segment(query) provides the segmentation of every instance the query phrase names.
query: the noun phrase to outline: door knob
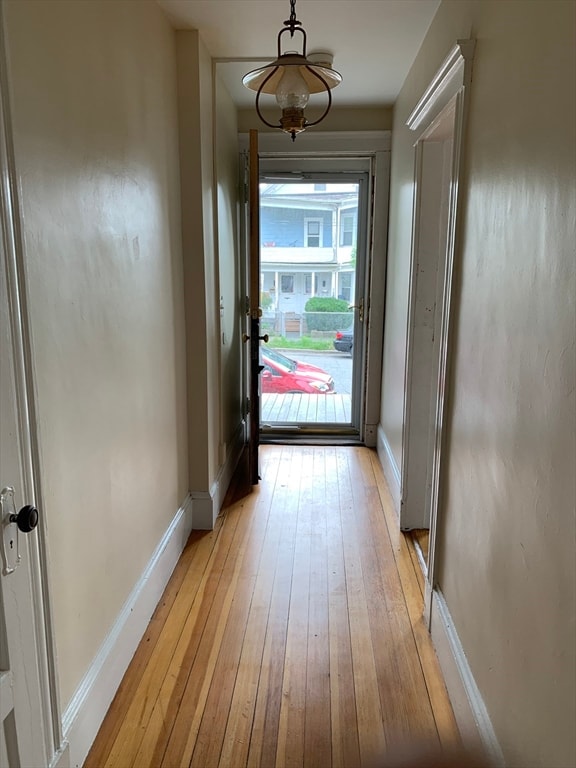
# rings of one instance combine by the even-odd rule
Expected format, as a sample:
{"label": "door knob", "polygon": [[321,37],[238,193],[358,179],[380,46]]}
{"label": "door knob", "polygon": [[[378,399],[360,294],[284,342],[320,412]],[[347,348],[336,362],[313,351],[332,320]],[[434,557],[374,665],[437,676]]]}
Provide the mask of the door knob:
{"label": "door knob", "polygon": [[26,505],[21,508],[17,514],[11,514],[9,519],[10,523],[16,523],[18,529],[24,533],[28,533],[35,529],[38,523],[38,511],[36,507],[31,505]]}
{"label": "door knob", "polygon": [[0,547],[3,563],[3,571],[5,575],[12,573],[21,561],[19,546],[19,532],[29,533],[35,529],[38,523],[38,509],[32,505],[25,505],[16,513],[15,492],[13,487],[5,487],[0,492]]}

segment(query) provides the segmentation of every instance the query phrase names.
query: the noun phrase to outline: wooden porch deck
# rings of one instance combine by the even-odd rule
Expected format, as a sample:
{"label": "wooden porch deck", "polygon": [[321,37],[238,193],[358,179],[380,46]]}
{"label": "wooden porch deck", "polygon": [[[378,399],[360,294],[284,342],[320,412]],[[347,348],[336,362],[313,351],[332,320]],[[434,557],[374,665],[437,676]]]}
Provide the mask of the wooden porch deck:
{"label": "wooden porch deck", "polygon": [[351,423],[351,396],[347,394],[314,395],[301,393],[293,393],[289,394],[261,394],[261,424],[286,423],[324,423],[347,424]]}

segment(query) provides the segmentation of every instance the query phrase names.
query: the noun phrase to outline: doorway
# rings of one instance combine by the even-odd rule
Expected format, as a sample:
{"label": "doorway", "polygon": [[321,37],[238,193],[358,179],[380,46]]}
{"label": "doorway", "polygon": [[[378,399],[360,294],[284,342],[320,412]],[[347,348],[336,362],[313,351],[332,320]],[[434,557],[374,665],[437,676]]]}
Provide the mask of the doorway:
{"label": "doorway", "polygon": [[443,490],[442,452],[446,438],[445,427],[446,407],[449,395],[449,360],[454,310],[452,304],[455,262],[460,232],[459,192],[462,173],[465,130],[475,40],[459,40],[450,52],[407,120],[407,127],[419,133],[415,145],[415,161],[412,248],[404,403],[400,523],[402,530],[430,531],[422,537],[426,551],[422,552],[425,575],[425,618],[430,627],[435,595],[435,547]]}
{"label": "doorway", "polygon": [[260,348],[261,440],[309,438],[361,441],[364,398],[366,334],[365,311],[367,291],[367,245],[371,217],[368,206],[371,177],[368,171],[339,170],[337,159],[323,162],[332,170],[312,170],[310,161],[299,161],[297,171],[284,164],[275,167],[273,161],[261,161],[260,180],[260,280],[261,334],[265,337]]}

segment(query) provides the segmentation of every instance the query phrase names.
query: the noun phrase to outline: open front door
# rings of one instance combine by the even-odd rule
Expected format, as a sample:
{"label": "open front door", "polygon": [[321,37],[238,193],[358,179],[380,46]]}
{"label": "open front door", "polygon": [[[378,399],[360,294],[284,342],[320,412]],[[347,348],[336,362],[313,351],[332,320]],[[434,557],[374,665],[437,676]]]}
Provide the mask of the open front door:
{"label": "open front door", "polygon": [[257,484],[259,479],[258,450],[259,445],[260,409],[259,377],[260,369],[259,351],[260,335],[260,231],[258,134],[256,130],[250,130],[249,161],[249,232],[248,301],[249,307],[248,340],[250,352],[249,357],[248,387],[249,395],[249,468],[251,485]]}

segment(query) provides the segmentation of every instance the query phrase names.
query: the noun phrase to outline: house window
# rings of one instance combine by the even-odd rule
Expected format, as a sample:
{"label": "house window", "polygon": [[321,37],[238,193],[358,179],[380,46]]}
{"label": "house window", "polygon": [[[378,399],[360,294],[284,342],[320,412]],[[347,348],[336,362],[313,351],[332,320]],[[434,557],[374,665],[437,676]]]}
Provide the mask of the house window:
{"label": "house window", "polygon": [[280,278],[281,288],[281,293],[294,293],[294,275],[287,274],[283,274]]}
{"label": "house window", "polygon": [[305,219],[305,243],[306,247],[322,247],[322,219]]}
{"label": "house window", "polygon": [[338,298],[343,299],[349,302],[352,300],[352,273],[348,272],[344,272],[339,274],[339,293]]}
{"label": "house window", "polygon": [[340,227],[340,246],[349,246],[353,245],[354,239],[354,214],[344,214],[341,216]]}
{"label": "house window", "polygon": [[305,274],[304,279],[305,277],[305,294],[311,294],[312,282],[312,275],[310,274]]}

